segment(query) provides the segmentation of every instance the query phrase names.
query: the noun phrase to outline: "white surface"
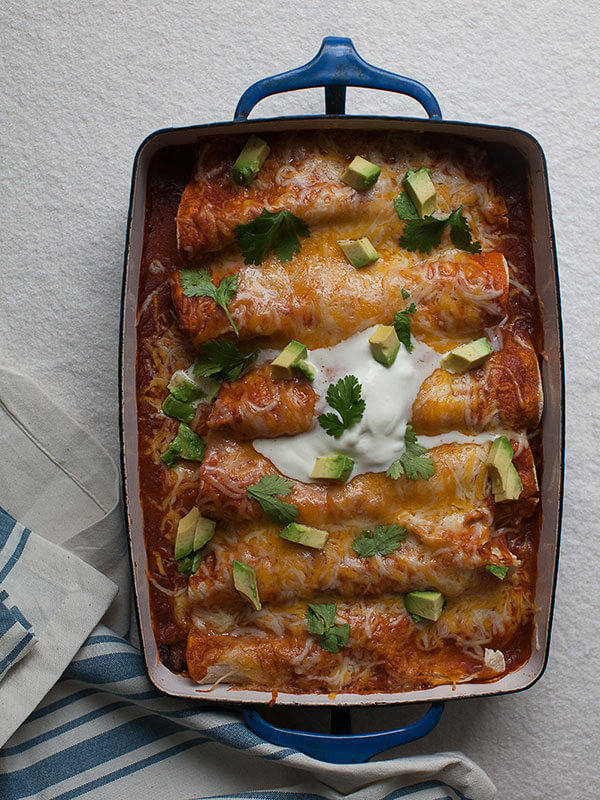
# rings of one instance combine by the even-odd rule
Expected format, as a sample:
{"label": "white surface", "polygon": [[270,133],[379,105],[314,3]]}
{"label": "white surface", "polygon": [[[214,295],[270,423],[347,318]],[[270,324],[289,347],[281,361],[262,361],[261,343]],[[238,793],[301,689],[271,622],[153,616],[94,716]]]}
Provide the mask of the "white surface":
{"label": "white surface", "polygon": [[[599,777],[597,756],[599,681],[598,567],[599,389],[597,348],[600,291],[597,214],[598,158],[599,10],[594,1],[516,3],[462,0],[434,5],[405,0],[305,2],[301,3],[165,0],[161,3],[4,1],[2,27],[2,202],[0,206],[2,249],[0,336],[2,361],[35,377],[64,407],[117,455],[117,344],[122,258],[131,166],[139,141],[157,127],[229,119],[240,94],[254,80],[303,63],[314,55],[324,34],[350,35],[365,60],[420,79],[435,92],[446,118],[511,125],[530,131],[544,147],[549,165],[561,272],[567,365],[567,486],[562,552],[553,640],[547,673],[536,686],[524,694],[450,704],[436,733],[406,748],[407,753],[459,748],[483,766],[498,786],[500,800],[544,800],[551,797],[580,797]],[[420,113],[414,101],[364,90],[349,90],[349,111],[376,113]],[[263,101],[259,114],[320,112],[323,92],[311,90]],[[394,711],[378,712],[376,723],[394,718]]]}

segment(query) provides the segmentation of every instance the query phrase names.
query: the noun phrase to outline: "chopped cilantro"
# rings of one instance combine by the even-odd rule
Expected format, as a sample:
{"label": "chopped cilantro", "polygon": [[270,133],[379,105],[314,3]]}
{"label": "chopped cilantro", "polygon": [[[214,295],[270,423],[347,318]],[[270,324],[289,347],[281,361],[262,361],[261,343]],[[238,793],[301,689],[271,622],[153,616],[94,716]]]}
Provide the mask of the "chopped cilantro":
{"label": "chopped cilantro", "polygon": [[406,425],[405,438],[406,449],[403,455],[391,464],[386,473],[386,475],[394,480],[405,474],[408,479],[412,480],[416,480],[421,477],[427,480],[433,475],[435,470],[433,460],[429,457],[424,455],[428,449],[418,444],[416,435],[413,433],[411,425]]}
{"label": "chopped cilantro", "polygon": [[248,497],[255,500],[260,504],[268,519],[272,521],[285,525],[293,521],[298,515],[298,508],[294,505],[280,500],[273,495],[289,495],[293,486],[293,482],[275,474],[269,474],[262,477],[257,484],[248,486],[246,492]]}
{"label": "chopped cilantro", "polygon": [[238,288],[238,274],[221,279],[218,287],[213,283],[206,269],[182,269],[179,274],[184,295],[188,297],[207,296],[223,309],[235,333],[239,336],[239,332],[232,318],[227,305],[237,294]]}
{"label": "chopped cilantro", "polygon": [[[411,340],[410,315],[416,313],[417,309],[415,303],[413,302],[408,305],[404,311],[396,312],[393,323],[397,335],[400,342],[404,344],[408,352],[412,352],[413,348]],[[405,300],[411,295],[403,289],[401,294]]]}
{"label": "chopped cilantro", "polygon": [[472,239],[470,226],[462,212],[462,207],[460,206],[445,219],[438,219],[432,216],[426,216],[422,219],[418,218],[407,217],[403,234],[399,239],[400,246],[412,252],[430,253],[433,248],[440,245],[443,231],[449,226],[451,239],[456,248],[473,253],[481,253],[481,243]]}
{"label": "chopped cilantro", "polygon": [[394,207],[398,215],[401,220],[419,219],[419,215],[413,202],[407,192],[402,192],[401,195],[393,200]]}
{"label": "chopped cilantro", "polygon": [[341,625],[335,625],[336,609],[336,604],[326,604],[308,603],[308,608],[306,613],[307,627],[308,632],[314,635],[321,636],[320,644],[323,649],[333,653],[339,653],[340,649],[348,644],[350,632],[350,625],[346,623]]}
{"label": "chopped cilantro", "polygon": [[301,247],[299,237],[310,237],[310,230],[305,221],[286,210],[273,212],[263,209],[260,215],[247,224],[238,224],[234,230],[235,237],[243,254],[245,263],[260,265],[272,250],[282,262],[289,261],[299,252]]}
{"label": "chopped cilantro", "polygon": [[389,525],[380,525],[371,531],[363,530],[361,534],[355,537],[353,544],[353,548],[360,557],[365,558],[379,554],[384,555],[388,555],[397,550],[407,534],[406,528],[393,524]]}
{"label": "chopped cilantro", "polygon": [[499,565],[487,564],[485,567],[486,571],[490,573],[500,580],[503,580],[506,576],[508,572],[508,567]]}
{"label": "chopped cilantro", "polygon": [[339,438],[345,430],[357,422],[362,418],[365,408],[365,402],[361,396],[361,386],[356,377],[352,375],[348,375],[329,386],[326,397],[329,404],[340,416],[330,412],[320,415],[318,419],[321,426],[327,433],[335,438]]}
{"label": "chopped cilantro", "polygon": [[235,381],[245,368],[252,361],[256,358],[257,354],[256,350],[244,354],[235,344],[224,339],[213,339],[201,345],[201,353],[193,368],[195,377],[212,377],[219,380]]}

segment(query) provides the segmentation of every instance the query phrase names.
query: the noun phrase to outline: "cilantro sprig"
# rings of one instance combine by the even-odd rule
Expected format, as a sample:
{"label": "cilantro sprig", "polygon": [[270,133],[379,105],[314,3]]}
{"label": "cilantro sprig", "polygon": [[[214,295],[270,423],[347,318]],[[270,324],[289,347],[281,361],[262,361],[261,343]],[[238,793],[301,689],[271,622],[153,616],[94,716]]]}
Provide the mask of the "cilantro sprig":
{"label": "cilantro sprig", "polygon": [[371,531],[367,530],[363,530],[360,535],[356,536],[353,543],[353,548],[360,558],[367,558],[378,554],[385,555],[389,555],[397,550],[406,537],[407,531],[405,527],[395,524],[388,525],[380,525]]}
{"label": "cilantro sprig", "polygon": [[[411,339],[410,316],[417,312],[416,304],[412,302],[402,311],[396,312],[394,317],[393,324],[400,342],[404,344],[408,352],[412,352],[413,348]],[[410,294],[404,289],[402,289],[402,297],[407,300]]]}
{"label": "cilantro sprig", "polygon": [[344,431],[362,418],[365,408],[365,402],[361,396],[361,386],[357,379],[354,375],[348,375],[329,386],[326,397],[329,405],[338,412],[339,416],[332,412],[321,414],[318,418],[319,423],[327,434],[336,438],[340,438]]}
{"label": "cilantro sprig", "polygon": [[275,474],[267,474],[260,479],[258,483],[247,487],[246,492],[248,497],[257,501],[261,506],[267,518],[271,521],[285,525],[293,521],[298,515],[298,509],[295,505],[282,501],[273,495],[281,495],[286,496],[291,493],[293,482]]}
{"label": "cilantro sprig", "polygon": [[461,205],[447,217],[439,219],[430,215],[420,219],[410,197],[404,193],[394,200],[394,205],[399,217],[406,222],[403,234],[399,240],[400,246],[411,252],[419,252],[429,254],[433,248],[440,245],[443,231],[450,226],[450,237],[454,245],[458,249],[473,253],[481,253],[481,242],[473,240],[471,229],[466,218],[462,212]]}
{"label": "cilantro sprig", "polygon": [[347,646],[350,634],[350,625],[347,623],[339,625],[335,625],[336,610],[336,604],[328,604],[308,603],[308,608],[306,614],[307,628],[308,632],[314,635],[321,636],[320,642],[321,648],[332,653],[339,653],[341,648]]}
{"label": "cilantro sprig", "polygon": [[223,309],[235,333],[239,337],[239,331],[232,318],[227,304],[237,295],[238,287],[238,274],[224,278],[220,282],[218,287],[213,283],[207,269],[182,269],[179,274],[184,296],[191,297],[205,296],[210,298]]}
{"label": "cilantro sprig", "polygon": [[212,377],[219,380],[233,381],[237,379],[245,368],[258,356],[256,350],[244,354],[235,344],[224,339],[214,339],[202,344],[200,355],[193,367],[194,375],[198,377]]}
{"label": "cilantro sprig", "polygon": [[387,476],[395,480],[404,474],[409,479],[414,481],[421,477],[427,480],[433,475],[435,470],[434,463],[431,457],[423,455],[428,452],[426,448],[417,443],[417,438],[412,429],[412,425],[406,425],[405,440],[406,449],[402,456],[391,464],[386,473]]}
{"label": "cilantro sprig", "polygon": [[240,224],[235,227],[234,234],[244,257],[244,263],[260,265],[272,250],[282,263],[291,260],[293,256],[299,253],[301,248],[299,237],[310,237],[310,229],[304,220],[287,210],[271,212],[264,208],[260,215],[247,224]]}

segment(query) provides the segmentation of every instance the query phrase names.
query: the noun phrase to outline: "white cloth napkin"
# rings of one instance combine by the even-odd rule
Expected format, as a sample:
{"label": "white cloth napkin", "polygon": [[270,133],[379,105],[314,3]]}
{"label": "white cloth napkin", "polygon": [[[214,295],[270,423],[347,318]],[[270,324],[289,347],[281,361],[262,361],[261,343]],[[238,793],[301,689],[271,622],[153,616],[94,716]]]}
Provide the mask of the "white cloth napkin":
{"label": "white cloth napkin", "polygon": [[[17,522],[4,517],[6,545],[0,549],[0,577],[4,560],[12,566],[0,584],[6,607],[15,607],[38,640],[0,681],[0,743],[6,742],[0,753],[0,797],[4,800],[65,800],[83,795],[89,800],[114,800],[141,795],[147,800],[240,797],[264,800],[337,800],[342,797],[354,800],[444,800],[493,800],[496,791],[484,772],[460,752],[384,759],[361,765],[328,765],[292,750],[266,743],[250,732],[236,712],[199,702],[184,701],[158,694],[147,680],[139,651],[124,638],[129,620],[129,563],[119,507],[116,467],[101,446],[25,377],[0,367],[0,441],[5,456],[0,460],[0,504]],[[113,629],[95,627],[116,594],[116,583],[121,589],[102,621]]]}

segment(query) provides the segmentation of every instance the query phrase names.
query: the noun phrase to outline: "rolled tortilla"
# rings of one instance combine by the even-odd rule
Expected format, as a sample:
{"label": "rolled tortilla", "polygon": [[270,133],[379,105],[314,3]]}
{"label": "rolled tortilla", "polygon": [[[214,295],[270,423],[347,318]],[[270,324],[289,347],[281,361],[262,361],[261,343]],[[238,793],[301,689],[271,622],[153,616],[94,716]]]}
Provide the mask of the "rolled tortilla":
{"label": "rolled tortilla", "polygon": [[[301,341],[309,347],[329,346],[375,324],[392,322],[395,312],[405,309],[407,302],[403,293],[407,291],[419,310],[411,320],[413,333],[453,337],[469,336],[501,321],[506,315],[509,286],[508,268],[504,255],[493,251],[480,254],[455,253],[450,257],[422,262],[406,269],[403,260],[393,253],[381,258],[372,268],[354,269],[336,250],[327,254],[303,253],[291,262],[271,264],[267,267],[239,267],[238,292],[228,307],[242,338],[277,335]],[[186,297],[178,273],[171,279],[172,299],[180,326],[197,348],[210,339],[233,332],[224,310],[208,297]]]}
{"label": "rolled tortilla", "polygon": [[532,592],[517,588],[508,581],[493,585],[486,593],[466,592],[458,598],[450,598],[438,622],[415,624],[406,613],[402,596],[387,596],[348,603],[334,598],[323,602],[336,602],[336,624],[350,624],[349,644],[336,654],[322,649],[318,637],[307,632],[305,603],[266,607],[254,613],[249,606],[233,611],[197,609],[193,612],[187,647],[187,664],[190,676],[196,681],[212,682],[227,675],[227,681],[267,690],[310,691],[406,691],[467,679],[481,670],[486,646],[509,652],[511,639],[530,623],[534,612]]}

